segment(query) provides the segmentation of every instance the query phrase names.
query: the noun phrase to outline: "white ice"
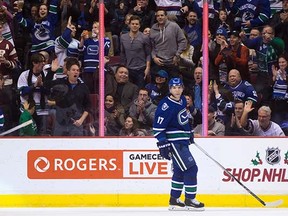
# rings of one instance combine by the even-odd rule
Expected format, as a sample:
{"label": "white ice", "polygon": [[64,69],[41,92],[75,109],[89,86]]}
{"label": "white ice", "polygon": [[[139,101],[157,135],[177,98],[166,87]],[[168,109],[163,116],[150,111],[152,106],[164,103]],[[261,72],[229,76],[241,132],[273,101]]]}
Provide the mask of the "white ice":
{"label": "white ice", "polygon": [[233,215],[238,216],[288,216],[288,208],[224,208],[206,208],[205,211],[198,212],[186,211],[168,211],[167,208],[153,208],[149,207],[137,208],[100,208],[78,208],[73,208],[0,208],[0,216],[61,216],[65,215],[74,216],[124,216],[182,216],[190,215],[205,216],[229,216]]}

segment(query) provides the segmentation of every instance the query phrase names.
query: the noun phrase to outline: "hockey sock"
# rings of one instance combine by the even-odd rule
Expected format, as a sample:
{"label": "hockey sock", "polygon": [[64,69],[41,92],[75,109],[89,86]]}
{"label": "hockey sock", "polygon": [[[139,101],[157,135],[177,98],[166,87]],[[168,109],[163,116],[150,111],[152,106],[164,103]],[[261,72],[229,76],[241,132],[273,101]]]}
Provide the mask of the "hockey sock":
{"label": "hockey sock", "polygon": [[196,195],[197,189],[197,175],[198,169],[197,165],[194,165],[184,172],[184,177],[185,193],[185,197],[190,199],[194,199]]}

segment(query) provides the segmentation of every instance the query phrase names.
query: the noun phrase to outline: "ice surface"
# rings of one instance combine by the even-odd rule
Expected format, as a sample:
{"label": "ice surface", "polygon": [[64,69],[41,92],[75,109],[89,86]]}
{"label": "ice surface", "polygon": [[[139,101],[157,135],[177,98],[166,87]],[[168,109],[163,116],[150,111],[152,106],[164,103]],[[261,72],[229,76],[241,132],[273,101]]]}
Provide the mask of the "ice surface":
{"label": "ice surface", "polygon": [[74,216],[90,216],[94,215],[101,216],[150,216],[184,216],[188,215],[207,216],[229,216],[233,215],[246,216],[270,216],[274,215],[281,216],[288,216],[288,208],[229,208],[206,208],[205,211],[200,212],[174,211],[168,211],[167,208],[153,208],[149,207],[145,208],[121,208],[123,207],[115,208],[78,208],[73,208],[0,208],[0,216],[61,216],[65,215]]}

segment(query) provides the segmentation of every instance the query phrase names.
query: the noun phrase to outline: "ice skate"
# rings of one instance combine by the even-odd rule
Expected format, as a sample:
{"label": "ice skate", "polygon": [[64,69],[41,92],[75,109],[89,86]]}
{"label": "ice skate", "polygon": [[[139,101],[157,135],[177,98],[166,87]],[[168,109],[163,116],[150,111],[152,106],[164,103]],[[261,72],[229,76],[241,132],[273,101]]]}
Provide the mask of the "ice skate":
{"label": "ice skate", "polygon": [[194,198],[194,199],[185,198],[185,205],[186,210],[191,211],[203,211],[205,210],[204,205],[204,203],[199,202],[199,201]]}
{"label": "ice skate", "polygon": [[175,198],[171,196],[169,202],[169,206],[168,210],[173,211],[182,211],[186,210],[185,207],[184,201],[183,203],[179,198]]}

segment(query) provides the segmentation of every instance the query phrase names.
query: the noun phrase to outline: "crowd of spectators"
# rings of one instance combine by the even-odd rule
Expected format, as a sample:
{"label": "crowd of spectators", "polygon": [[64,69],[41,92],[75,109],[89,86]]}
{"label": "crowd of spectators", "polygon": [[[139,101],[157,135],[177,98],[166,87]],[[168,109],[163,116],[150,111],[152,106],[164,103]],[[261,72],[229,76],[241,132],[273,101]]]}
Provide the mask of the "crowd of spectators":
{"label": "crowd of spectators", "polygon": [[[99,64],[99,20],[99,0],[0,0],[0,133],[32,119],[31,124],[9,134],[13,136],[98,136]],[[105,69],[105,136],[151,136],[153,119],[158,102],[169,93],[168,82],[171,77],[182,77],[185,87],[184,94],[187,101],[187,113],[197,136],[201,136],[202,124],[202,86],[203,72],[202,52],[204,48],[202,41],[202,0],[104,0],[104,22],[105,36],[104,41]],[[282,8],[272,12],[269,0],[254,1],[246,0],[209,0],[209,44],[209,89],[208,136],[284,136],[288,134],[288,0],[280,0]]]}

